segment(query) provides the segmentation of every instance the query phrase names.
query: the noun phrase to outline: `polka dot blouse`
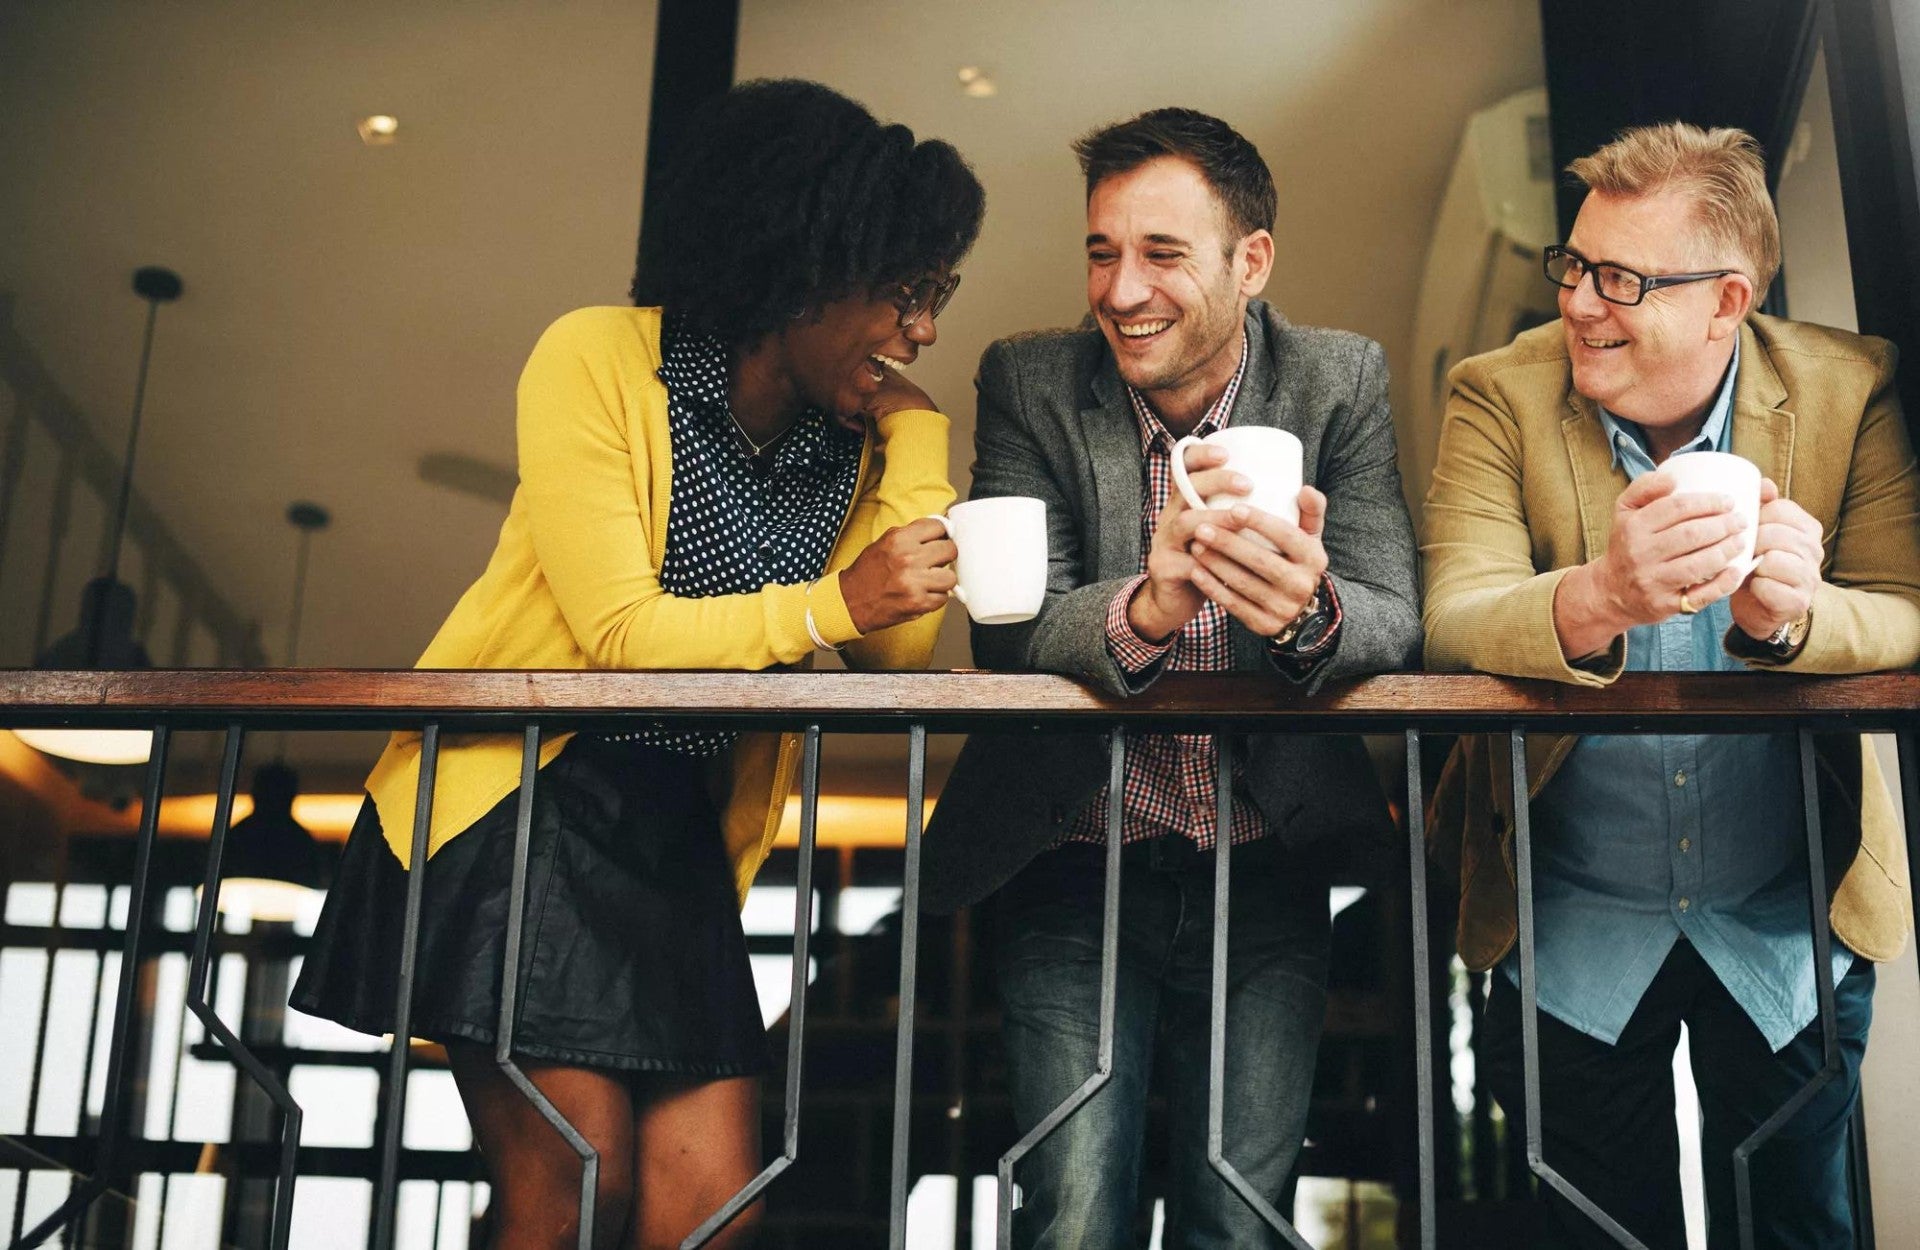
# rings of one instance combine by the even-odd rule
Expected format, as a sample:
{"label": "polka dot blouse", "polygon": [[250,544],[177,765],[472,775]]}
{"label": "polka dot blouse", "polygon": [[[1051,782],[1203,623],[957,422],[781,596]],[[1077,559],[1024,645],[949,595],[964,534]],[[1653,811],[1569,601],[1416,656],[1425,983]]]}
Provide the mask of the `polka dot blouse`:
{"label": "polka dot blouse", "polygon": [[[863,439],[814,408],[808,408],[782,436],[753,456],[728,411],[728,350],[718,338],[689,332],[680,318],[669,318],[663,330],[663,361],[657,374],[667,387],[673,481],[666,546],[659,577],[667,593],[690,598],[757,592],[767,584],[799,584],[821,576],[855,494]],[[614,736],[696,756],[713,755],[732,745],[733,733],[660,729]]]}

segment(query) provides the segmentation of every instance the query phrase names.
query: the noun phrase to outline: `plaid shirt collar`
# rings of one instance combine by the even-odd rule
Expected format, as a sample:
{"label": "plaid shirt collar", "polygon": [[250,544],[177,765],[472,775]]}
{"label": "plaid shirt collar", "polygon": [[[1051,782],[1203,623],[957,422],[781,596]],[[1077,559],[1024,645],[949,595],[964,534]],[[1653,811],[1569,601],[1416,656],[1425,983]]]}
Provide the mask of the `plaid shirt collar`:
{"label": "plaid shirt collar", "polygon": [[[1203,438],[1229,425],[1234,403],[1246,372],[1249,358],[1247,336],[1243,325],[1240,358],[1233,375],[1220,395],[1192,431],[1193,436]],[[1143,393],[1128,385],[1126,391],[1137,425],[1141,440],[1143,456],[1151,457],[1157,446],[1162,452],[1169,451],[1176,439],[1166,427]]]}

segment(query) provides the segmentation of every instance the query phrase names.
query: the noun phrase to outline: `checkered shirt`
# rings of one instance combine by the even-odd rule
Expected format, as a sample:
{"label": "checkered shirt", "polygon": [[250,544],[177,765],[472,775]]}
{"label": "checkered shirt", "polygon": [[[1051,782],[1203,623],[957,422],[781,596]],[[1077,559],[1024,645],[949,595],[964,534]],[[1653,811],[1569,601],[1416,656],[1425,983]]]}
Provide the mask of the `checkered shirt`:
{"label": "checkered shirt", "polygon": [[[1171,456],[1174,439],[1142,394],[1129,387],[1128,394],[1142,440],[1141,574],[1127,582],[1111,601],[1106,619],[1109,652],[1130,672],[1137,675],[1163,662],[1169,671],[1228,671],[1233,664],[1227,612],[1209,600],[1194,619],[1161,644],[1142,639],[1128,621],[1127,606],[1142,582],[1153,534],[1172,487]],[[1173,833],[1190,839],[1203,851],[1215,846],[1217,779],[1213,734],[1138,735],[1128,738],[1124,778],[1122,842],[1131,843]],[[1249,357],[1244,335],[1240,363],[1229,384],[1191,433],[1202,438],[1228,426]],[[1273,832],[1257,806],[1236,786],[1230,823],[1231,843],[1239,845]],[[1108,790],[1105,786],[1073,822],[1062,841],[1105,843]]]}

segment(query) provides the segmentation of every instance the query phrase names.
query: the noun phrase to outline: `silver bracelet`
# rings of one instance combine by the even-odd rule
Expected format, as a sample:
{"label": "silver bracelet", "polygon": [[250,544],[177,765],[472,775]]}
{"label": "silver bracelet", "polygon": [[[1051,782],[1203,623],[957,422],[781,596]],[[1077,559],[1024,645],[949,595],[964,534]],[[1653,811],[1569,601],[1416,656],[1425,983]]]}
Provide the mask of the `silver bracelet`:
{"label": "silver bracelet", "polygon": [[[827,642],[818,630],[812,609],[809,604],[805,613],[805,625],[810,638],[817,649],[839,652],[841,647]],[[814,587],[821,580],[817,578],[807,584],[806,593],[810,596]]]}

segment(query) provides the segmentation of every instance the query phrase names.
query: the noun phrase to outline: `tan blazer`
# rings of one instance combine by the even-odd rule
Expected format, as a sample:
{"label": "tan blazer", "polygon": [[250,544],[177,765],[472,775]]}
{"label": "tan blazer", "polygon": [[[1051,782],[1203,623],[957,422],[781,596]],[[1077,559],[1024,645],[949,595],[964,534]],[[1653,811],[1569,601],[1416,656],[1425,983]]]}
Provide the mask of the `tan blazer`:
{"label": "tan blazer", "polygon": [[[1426,663],[1434,671],[1470,670],[1598,686],[1615,681],[1625,663],[1624,638],[1597,660],[1572,666],[1561,653],[1551,616],[1555,588],[1568,569],[1604,553],[1616,501],[1629,479],[1615,467],[1596,404],[1573,391],[1561,324],[1557,321],[1456,366],[1425,511]],[[1743,326],[1733,414],[1732,451],[1751,460],[1823,525],[1825,562],[1806,647],[1788,664],[1769,660],[1733,629],[1727,649],[1754,669],[1836,674],[1906,668],[1920,661],[1920,481],[1894,386],[1895,350],[1882,340],[1756,314]],[[1833,931],[1855,952],[1879,962],[1898,956],[1913,922],[1902,833],[1874,755],[1857,735],[1833,734],[1817,737]],[[1504,737],[1463,737],[1442,774],[1429,822],[1431,852],[1460,878],[1459,952],[1470,968],[1489,968],[1513,947],[1517,926],[1509,767]],[[1527,741],[1529,795],[1536,795],[1578,740],[1570,735],[1534,734]]]}

